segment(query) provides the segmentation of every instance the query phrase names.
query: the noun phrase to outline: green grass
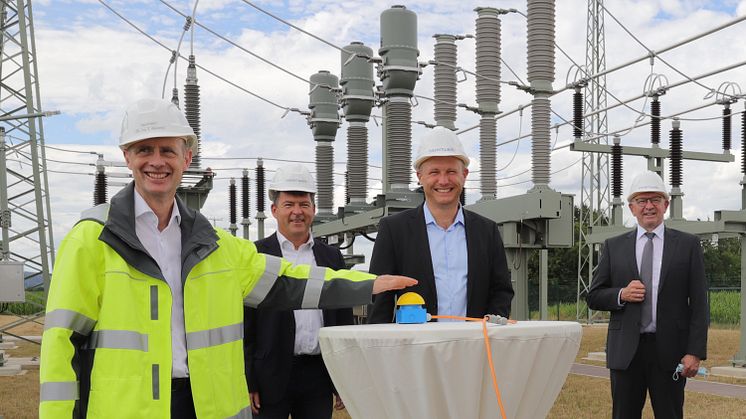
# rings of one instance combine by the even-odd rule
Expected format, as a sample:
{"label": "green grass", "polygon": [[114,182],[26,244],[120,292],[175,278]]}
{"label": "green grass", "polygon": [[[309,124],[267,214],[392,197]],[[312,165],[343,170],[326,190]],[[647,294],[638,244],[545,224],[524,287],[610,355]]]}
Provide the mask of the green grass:
{"label": "green grass", "polygon": [[43,291],[26,291],[26,302],[22,303],[6,303],[0,304],[0,313],[6,313],[18,315],[30,315],[44,310],[44,296]]}
{"label": "green grass", "polygon": [[711,323],[715,324],[730,325],[738,325],[740,316],[741,296],[740,292],[736,291],[715,291],[710,293],[710,309]]}
{"label": "green grass", "polygon": [[[741,297],[739,291],[714,291],[710,293],[710,317],[711,324],[715,324],[727,328],[734,327],[739,325]],[[573,302],[569,303],[564,303],[549,305],[548,310],[548,320],[554,320],[573,321],[577,320],[576,309],[576,304]],[[608,319],[608,312],[595,312],[594,319],[599,320]],[[530,319],[535,320],[539,320],[539,312],[533,309],[530,314]]]}

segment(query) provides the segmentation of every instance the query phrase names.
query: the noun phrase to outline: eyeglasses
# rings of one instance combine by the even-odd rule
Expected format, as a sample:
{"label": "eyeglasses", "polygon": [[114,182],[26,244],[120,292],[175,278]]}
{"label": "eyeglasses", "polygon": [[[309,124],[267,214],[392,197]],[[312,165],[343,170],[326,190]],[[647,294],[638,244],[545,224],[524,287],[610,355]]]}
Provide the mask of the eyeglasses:
{"label": "eyeglasses", "polygon": [[648,202],[656,206],[661,204],[664,200],[662,197],[653,197],[649,198],[637,198],[632,201],[638,206],[642,207],[646,206]]}

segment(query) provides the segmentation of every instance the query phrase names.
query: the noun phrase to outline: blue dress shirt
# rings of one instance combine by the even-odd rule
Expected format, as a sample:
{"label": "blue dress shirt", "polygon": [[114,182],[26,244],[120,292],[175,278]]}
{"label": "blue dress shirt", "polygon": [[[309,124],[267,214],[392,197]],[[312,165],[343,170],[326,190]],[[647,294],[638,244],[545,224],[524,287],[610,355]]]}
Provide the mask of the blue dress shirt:
{"label": "blue dress shirt", "polygon": [[[463,210],[460,206],[454,221],[448,228],[444,229],[437,224],[426,203],[423,208],[437,294],[438,304],[438,315],[466,316],[467,302],[467,289],[468,257]],[[439,321],[450,321],[447,319],[439,319]]]}

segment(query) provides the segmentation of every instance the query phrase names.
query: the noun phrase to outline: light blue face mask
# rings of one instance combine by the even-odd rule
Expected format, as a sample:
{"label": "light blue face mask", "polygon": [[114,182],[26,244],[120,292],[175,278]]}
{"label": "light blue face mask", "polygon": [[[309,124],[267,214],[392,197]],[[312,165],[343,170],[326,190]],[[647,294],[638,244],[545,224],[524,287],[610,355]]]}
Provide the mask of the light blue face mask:
{"label": "light blue face mask", "polygon": [[[677,381],[684,368],[682,364],[678,364],[676,369],[671,378],[675,381]],[[709,375],[709,371],[704,367],[699,367],[698,372],[697,370],[697,375],[701,376],[706,377]]]}

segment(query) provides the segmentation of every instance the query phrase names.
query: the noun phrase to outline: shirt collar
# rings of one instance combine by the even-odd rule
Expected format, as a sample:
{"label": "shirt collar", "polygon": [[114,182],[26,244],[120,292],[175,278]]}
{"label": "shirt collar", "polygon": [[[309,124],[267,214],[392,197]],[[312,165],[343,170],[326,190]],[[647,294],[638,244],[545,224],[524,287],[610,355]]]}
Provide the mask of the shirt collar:
{"label": "shirt collar", "polygon": [[[424,216],[426,225],[430,224],[437,225],[436,221],[429,208],[427,204],[423,202]],[[460,203],[454,221],[449,228],[454,225],[459,224],[464,225],[464,220],[463,209]]]}
{"label": "shirt collar", "polygon": [[[135,187],[134,192],[134,202],[135,218],[139,218],[146,214],[152,214],[157,220],[157,216],[137,190]],[[180,213],[175,198],[172,208],[171,216],[168,225],[175,218],[177,224],[180,225],[181,219]]]}
{"label": "shirt collar", "polygon": [[[276,233],[279,244],[281,248],[285,247],[290,249],[295,250],[295,245],[288,239],[278,230]],[[298,248],[299,250],[306,246],[309,248],[313,248],[314,242],[313,235],[309,231],[309,237],[307,241],[301,244],[302,245]]]}
{"label": "shirt collar", "polygon": [[[655,233],[656,237],[662,239],[663,239],[664,233],[664,223],[662,223],[656,227],[652,232]],[[642,227],[638,225],[637,228],[637,234],[636,236],[638,240],[643,237],[646,232],[646,230]]]}

